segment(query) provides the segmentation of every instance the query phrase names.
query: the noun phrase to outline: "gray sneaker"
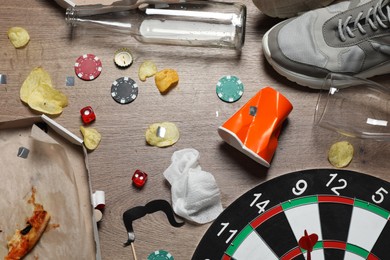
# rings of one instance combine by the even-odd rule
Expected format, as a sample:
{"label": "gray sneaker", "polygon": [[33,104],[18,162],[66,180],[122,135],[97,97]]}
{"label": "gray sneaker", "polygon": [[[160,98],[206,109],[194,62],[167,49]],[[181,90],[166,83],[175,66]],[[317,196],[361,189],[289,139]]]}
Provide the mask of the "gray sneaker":
{"label": "gray sneaker", "polygon": [[285,18],[289,18],[297,15],[304,12],[326,6],[333,2],[335,0],[253,0],[254,5],[266,15],[272,17]]}
{"label": "gray sneaker", "polygon": [[320,89],[327,74],[331,72],[352,75],[357,77],[364,78],[390,73],[390,0],[350,0],[308,12],[296,18],[292,18],[276,25],[265,34],[262,41],[264,55],[268,61],[278,73],[301,85],[316,89]]}

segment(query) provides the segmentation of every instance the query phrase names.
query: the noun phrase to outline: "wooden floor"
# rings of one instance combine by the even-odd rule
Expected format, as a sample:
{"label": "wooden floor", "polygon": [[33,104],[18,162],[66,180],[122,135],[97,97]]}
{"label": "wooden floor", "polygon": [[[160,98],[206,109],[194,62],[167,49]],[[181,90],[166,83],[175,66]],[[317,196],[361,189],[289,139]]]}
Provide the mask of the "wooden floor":
{"label": "wooden floor", "polygon": [[[104,190],[106,197],[106,209],[99,225],[100,245],[103,259],[132,259],[131,247],[122,247],[128,237],[122,221],[122,213],[129,208],[142,205],[154,199],[163,199],[171,201],[170,187],[162,174],[169,165],[173,152],[185,148],[196,148],[200,153],[200,164],[202,169],[213,174],[220,189],[223,207],[227,207],[243,193],[265,181],[293,171],[314,168],[332,168],[327,159],[327,151],[332,143],[342,140],[349,140],[355,147],[355,157],[347,169],[374,175],[390,182],[390,144],[350,138],[313,126],[313,114],[318,95],[318,91],[299,86],[278,75],[265,61],[261,45],[262,37],[266,31],[280,20],[264,16],[250,0],[243,1],[248,9],[245,44],[240,54],[230,50],[150,45],[145,45],[126,35],[119,35],[101,31],[80,30],[72,33],[64,21],[65,11],[53,1],[42,0],[25,1],[21,0],[3,0],[0,9],[0,73],[7,76],[7,85],[0,85],[0,121],[28,117],[34,114],[19,99],[20,86],[30,71],[37,66],[41,66],[49,72],[56,87],[69,97],[69,106],[55,120],[80,137],[80,109],[89,105],[95,110],[98,119],[91,125],[102,133],[102,141],[98,149],[90,153],[88,158],[93,190]],[[271,86],[288,98],[294,107],[281,133],[277,150],[269,169],[262,166],[223,142],[217,132],[217,128],[261,89],[266,86]],[[153,250],[166,249],[178,260],[190,259],[196,247],[209,225],[196,225],[187,223],[181,228],[172,228],[162,213],[155,213],[138,220],[133,224],[136,236],[135,247],[139,259],[145,259]],[[179,85],[166,95],[161,95],[154,84],[153,79],[142,82],[138,80],[137,72],[140,64],[147,59],[153,60],[159,69],[168,68],[176,69],[180,77]],[[144,135],[148,125],[163,121],[176,122],[182,137],[173,147],[162,148],[147,146]],[[73,66],[77,57],[86,53],[93,53],[103,61],[103,72],[95,81],[85,81],[75,78],[75,87],[65,87],[66,76],[75,76]],[[115,102],[110,95],[112,81],[123,76],[128,76],[137,80],[139,85],[139,97],[130,105],[121,105]],[[238,102],[230,104],[220,101],[215,92],[216,83],[223,75],[235,75],[241,79],[245,87],[244,95]],[[22,26],[30,32],[31,40],[26,48],[16,50],[9,42],[6,33],[11,26]],[[114,51],[123,47],[130,48],[135,59],[133,65],[125,70],[118,69],[113,62]],[[131,185],[131,176],[137,168],[149,173],[149,179],[145,187],[140,190]],[[381,76],[373,79],[390,87],[389,76]]]}

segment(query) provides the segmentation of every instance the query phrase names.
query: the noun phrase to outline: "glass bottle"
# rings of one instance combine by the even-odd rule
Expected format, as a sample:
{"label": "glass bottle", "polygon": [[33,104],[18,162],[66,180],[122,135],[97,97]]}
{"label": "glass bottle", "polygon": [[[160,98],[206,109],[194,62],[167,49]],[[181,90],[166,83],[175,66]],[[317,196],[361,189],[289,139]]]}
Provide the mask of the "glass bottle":
{"label": "glass bottle", "polygon": [[152,1],[138,2],[131,6],[81,6],[71,7],[66,10],[66,22],[73,26],[101,27],[130,35],[140,42],[144,43],[178,45],[228,48],[240,50],[244,44],[246,16],[246,6],[240,3],[230,3],[209,1],[173,0],[168,0],[164,2],[158,2]]}

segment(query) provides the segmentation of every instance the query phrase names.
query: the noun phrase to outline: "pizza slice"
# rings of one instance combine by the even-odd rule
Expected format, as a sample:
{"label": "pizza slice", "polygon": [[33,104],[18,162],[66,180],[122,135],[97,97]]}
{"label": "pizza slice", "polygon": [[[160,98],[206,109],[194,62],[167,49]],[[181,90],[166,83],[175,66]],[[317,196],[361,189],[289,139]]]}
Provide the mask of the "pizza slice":
{"label": "pizza slice", "polygon": [[21,230],[17,230],[11,239],[7,242],[9,252],[7,256],[5,256],[4,260],[17,260],[21,259],[36,245],[43,233],[47,226],[50,219],[50,214],[45,210],[41,204],[34,203],[34,211],[32,216],[27,219],[25,228]]}

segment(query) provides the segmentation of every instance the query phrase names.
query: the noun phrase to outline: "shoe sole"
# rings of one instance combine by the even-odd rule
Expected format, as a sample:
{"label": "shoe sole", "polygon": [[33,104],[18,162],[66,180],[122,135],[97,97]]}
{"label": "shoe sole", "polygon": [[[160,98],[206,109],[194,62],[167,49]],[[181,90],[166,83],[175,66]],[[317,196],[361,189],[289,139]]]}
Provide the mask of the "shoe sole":
{"label": "shoe sole", "polygon": [[[324,81],[325,78],[320,78],[312,77],[302,74],[291,71],[285,68],[274,62],[271,55],[268,45],[268,36],[269,32],[273,29],[273,27],[267,31],[263,37],[262,41],[263,51],[264,55],[269,63],[279,74],[296,83],[300,85],[308,87],[314,89],[322,89]],[[365,79],[376,76],[390,73],[390,61],[383,64],[381,64],[375,67],[357,74],[352,76]]]}

